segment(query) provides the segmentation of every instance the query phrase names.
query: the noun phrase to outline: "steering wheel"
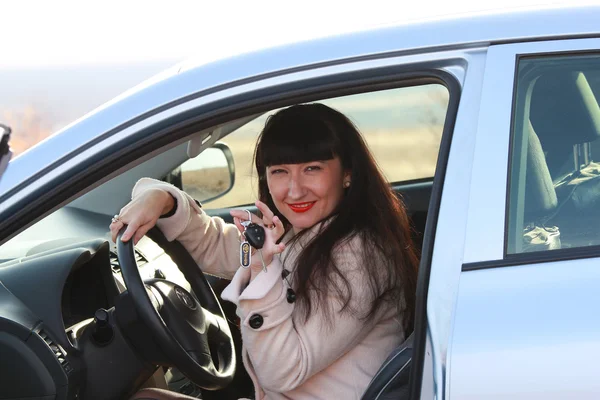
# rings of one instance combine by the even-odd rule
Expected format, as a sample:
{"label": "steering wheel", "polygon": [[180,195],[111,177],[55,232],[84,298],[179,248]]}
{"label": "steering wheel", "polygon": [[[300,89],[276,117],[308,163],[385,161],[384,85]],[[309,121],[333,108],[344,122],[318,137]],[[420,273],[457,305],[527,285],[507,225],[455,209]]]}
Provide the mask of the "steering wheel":
{"label": "steering wheel", "polygon": [[163,279],[154,279],[142,281],[135,259],[133,240],[122,242],[121,237],[125,230],[125,225],[119,233],[117,239],[117,253],[122,275],[137,313],[167,358],[188,378],[203,389],[214,390],[225,388],[233,379],[236,367],[236,359],[234,343],[228,323],[219,302],[210,285],[194,260],[184,247],[177,241],[169,242],[158,228],[154,227],[146,234],[168,254],[179,268],[191,286],[196,298],[181,286]]}

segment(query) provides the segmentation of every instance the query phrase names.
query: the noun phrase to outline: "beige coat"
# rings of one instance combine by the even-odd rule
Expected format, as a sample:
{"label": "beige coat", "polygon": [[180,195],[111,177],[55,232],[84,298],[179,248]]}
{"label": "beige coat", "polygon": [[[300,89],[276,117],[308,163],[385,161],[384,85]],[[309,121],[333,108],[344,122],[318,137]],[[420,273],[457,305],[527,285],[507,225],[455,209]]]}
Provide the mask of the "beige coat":
{"label": "beige coat", "polygon": [[[295,303],[288,303],[286,298],[288,283],[282,279],[282,260],[286,261],[286,270],[293,270],[294,260],[302,243],[287,248],[281,256],[275,256],[266,273],[262,272],[250,283],[250,270],[239,268],[240,233],[235,225],[226,223],[220,218],[207,216],[191,197],[171,185],[145,178],[137,183],[133,191],[133,197],[150,187],[159,187],[167,190],[177,198],[178,209],[173,216],[159,220],[158,225],[168,240],[178,239],[206,273],[232,280],[222,294],[222,299],[235,303],[241,324],[243,363],[254,383],[257,399],[360,399],[371,379],[391,351],[403,341],[404,334],[399,316],[391,307],[380,310],[375,317],[366,322],[348,313],[331,312],[332,321],[325,321],[323,313],[315,309],[306,322],[295,311]],[[350,280],[354,294],[351,306],[360,311],[368,307],[370,301],[358,268],[361,259],[358,251],[362,245],[357,239],[346,244],[336,252],[336,262]],[[257,326],[255,317],[252,328],[249,322],[254,315],[262,316],[262,324]],[[340,300],[332,296],[329,302],[339,309]]]}

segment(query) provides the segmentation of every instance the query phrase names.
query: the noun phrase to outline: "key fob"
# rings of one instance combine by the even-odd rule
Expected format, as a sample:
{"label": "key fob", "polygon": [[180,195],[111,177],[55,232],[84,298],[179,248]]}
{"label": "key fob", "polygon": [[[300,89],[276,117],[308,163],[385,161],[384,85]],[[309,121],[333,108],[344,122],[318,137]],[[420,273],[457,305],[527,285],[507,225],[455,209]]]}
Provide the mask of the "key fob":
{"label": "key fob", "polygon": [[248,243],[257,250],[262,248],[264,244],[265,240],[265,231],[263,227],[255,223],[251,223],[247,225],[244,234]]}

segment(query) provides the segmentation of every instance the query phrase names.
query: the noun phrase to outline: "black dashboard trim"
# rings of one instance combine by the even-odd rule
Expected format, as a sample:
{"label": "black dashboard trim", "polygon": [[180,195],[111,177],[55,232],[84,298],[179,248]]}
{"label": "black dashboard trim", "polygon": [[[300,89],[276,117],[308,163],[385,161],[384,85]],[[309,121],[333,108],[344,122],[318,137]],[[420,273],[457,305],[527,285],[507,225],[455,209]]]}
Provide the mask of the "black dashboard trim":
{"label": "black dashboard trim", "polygon": [[[107,241],[102,239],[95,239],[44,251],[0,265],[0,280],[12,294],[22,302],[38,320],[44,321],[45,326],[55,341],[67,350],[74,349],[67,337],[63,320],[62,297],[66,283],[73,272],[91,262],[97,257],[106,259],[106,269],[100,273],[107,278],[102,283],[107,289],[109,299],[114,299],[118,294],[109,264],[109,245]],[[37,279],[32,283],[32,277]]]}

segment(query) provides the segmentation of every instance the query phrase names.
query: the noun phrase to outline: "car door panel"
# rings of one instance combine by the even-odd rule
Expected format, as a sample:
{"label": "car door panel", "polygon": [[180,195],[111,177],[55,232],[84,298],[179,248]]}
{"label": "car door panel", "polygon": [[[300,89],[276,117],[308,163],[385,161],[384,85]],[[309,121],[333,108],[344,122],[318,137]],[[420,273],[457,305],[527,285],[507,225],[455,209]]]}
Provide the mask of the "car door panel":
{"label": "car door panel", "polygon": [[462,273],[452,345],[451,399],[533,399],[596,398],[600,390],[600,383],[595,377],[595,367],[600,350],[600,320],[595,317],[597,306],[600,302],[600,270],[596,259],[587,259],[529,265],[521,265],[468,271]]}
{"label": "car door panel", "polygon": [[507,254],[508,221],[509,187],[509,168],[513,125],[519,116],[515,110],[516,76],[520,59],[527,57],[545,57],[597,51],[600,47],[599,39],[582,39],[495,45],[489,49],[477,135],[476,157],[474,161],[464,256],[453,327],[449,338],[448,379],[445,384],[446,398],[465,399],[598,398],[600,386],[592,375],[594,363],[600,356],[600,324],[594,316],[595,307],[600,300],[597,288],[600,283],[600,271],[594,250],[562,249],[535,253]]}

